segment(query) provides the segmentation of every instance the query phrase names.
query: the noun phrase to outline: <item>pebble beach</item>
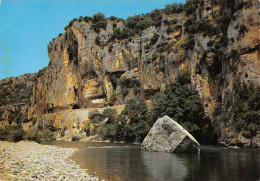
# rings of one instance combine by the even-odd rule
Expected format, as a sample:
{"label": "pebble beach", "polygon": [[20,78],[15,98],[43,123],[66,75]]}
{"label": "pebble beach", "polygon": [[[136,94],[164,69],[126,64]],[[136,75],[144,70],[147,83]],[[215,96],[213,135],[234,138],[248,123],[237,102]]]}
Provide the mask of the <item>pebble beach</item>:
{"label": "pebble beach", "polygon": [[68,158],[78,149],[72,148],[63,148],[55,146],[46,145],[42,145],[35,142],[23,141],[16,143],[0,141],[0,181],[11,180],[19,180],[23,181],[32,180],[65,181],[69,181],[73,180],[78,181],[96,181],[100,180],[96,177],[90,177],[85,169],[80,168],[75,162]]}

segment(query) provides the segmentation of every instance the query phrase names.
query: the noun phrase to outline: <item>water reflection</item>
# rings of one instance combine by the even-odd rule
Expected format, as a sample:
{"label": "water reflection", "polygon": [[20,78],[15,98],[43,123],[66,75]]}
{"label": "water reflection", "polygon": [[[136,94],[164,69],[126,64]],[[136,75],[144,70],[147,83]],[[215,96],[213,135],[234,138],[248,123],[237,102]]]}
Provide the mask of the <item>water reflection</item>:
{"label": "water reflection", "polygon": [[224,181],[260,181],[260,150],[242,149],[235,150],[231,149],[211,147],[204,147],[200,155],[200,160],[198,161],[194,157],[192,162],[188,163],[192,159],[186,159],[189,166],[188,167],[189,172],[185,179],[188,181],[196,179],[197,180],[201,180]]}
{"label": "water reflection", "polygon": [[180,154],[140,151],[140,145],[122,144],[100,143],[68,142],[56,142],[49,142],[46,144],[52,144],[69,147],[76,147],[81,148],[72,157],[73,160],[83,168],[87,168],[89,173],[106,180],[121,181],[130,180],[139,181],[179,181],[183,180],[188,181],[204,180],[211,181],[242,181],[246,180],[251,181],[260,181],[260,150],[244,149],[232,150],[224,148],[214,147],[201,147],[201,154],[190,154],[184,153]]}
{"label": "water reflection", "polygon": [[183,180],[188,173],[188,170],[185,163],[185,160],[179,157],[175,154],[170,153],[154,152],[141,151],[141,159],[150,176],[149,180],[170,180],[175,181]]}

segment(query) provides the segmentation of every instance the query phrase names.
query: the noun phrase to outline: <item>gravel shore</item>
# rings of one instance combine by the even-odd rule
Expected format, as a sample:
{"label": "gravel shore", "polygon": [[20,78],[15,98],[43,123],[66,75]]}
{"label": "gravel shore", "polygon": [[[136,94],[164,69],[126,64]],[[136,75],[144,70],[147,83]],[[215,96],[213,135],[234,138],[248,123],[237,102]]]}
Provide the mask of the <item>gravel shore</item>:
{"label": "gravel shore", "polygon": [[6,142],[4,141],[0,141],[0,180],[19,180],[23,181],[28,180],[60,180],[58,181],[66,180],[70,181],[73,180],[78,181],[82,180],[87,181],[95,181],[100,179],[93,177],[89,176],[86,169],[82,169],[77,165],[72,160],[68,159],[77,149],[71,148],[61,148],[56,146],[44,145],[39,144],[35,142],[22,141],[17,143]]}

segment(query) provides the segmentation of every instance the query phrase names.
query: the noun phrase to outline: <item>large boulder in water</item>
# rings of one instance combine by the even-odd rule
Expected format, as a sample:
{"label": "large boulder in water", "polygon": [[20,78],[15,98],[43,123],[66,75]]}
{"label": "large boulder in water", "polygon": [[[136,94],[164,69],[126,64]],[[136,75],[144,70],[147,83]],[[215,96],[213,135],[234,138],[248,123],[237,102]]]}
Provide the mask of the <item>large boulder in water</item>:
{"label": "large boulder in water", "polygon": [[160,118],[156,121],[146,137],[145,138],[141,146],[142,151],[143,150],[151,151],[172,152],[198,152],[200,149],[200,145],[192,135],[180,125],[169,117],[167,116],[162,117],[164,118]]}

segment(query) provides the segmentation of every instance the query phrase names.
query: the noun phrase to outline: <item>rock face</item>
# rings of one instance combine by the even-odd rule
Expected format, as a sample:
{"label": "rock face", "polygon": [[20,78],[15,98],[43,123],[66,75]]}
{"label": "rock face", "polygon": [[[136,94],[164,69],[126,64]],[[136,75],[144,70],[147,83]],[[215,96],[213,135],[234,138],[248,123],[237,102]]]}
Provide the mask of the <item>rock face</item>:
{"label": "rock face", "polygon": [[171,152],[198,152],[200,149],[200,145],[193,136],[180,125],[169,117],[167,116],[162,117],[164,118],[160,118],[156,121],[141,145],[141,149],[144,150],[150,151]]}
{"label": "rock face", "polygon": [[19,124],[24,122],[25,123],[29,122],[28,117],[28,108],[31,101],[30,100],[31,95],[32,97],[33,90],[32,90],[36,74],[25,74],[18,77],[7,78],[2,80],[0,80],[0,127],[3,127],[10,124]]}

